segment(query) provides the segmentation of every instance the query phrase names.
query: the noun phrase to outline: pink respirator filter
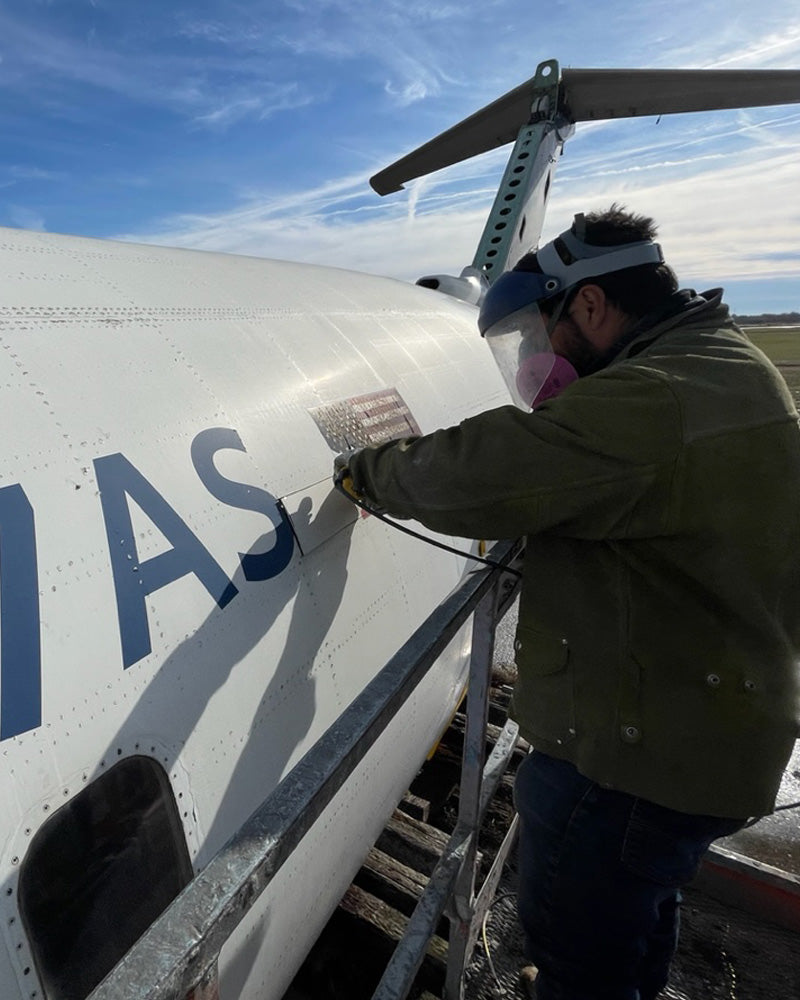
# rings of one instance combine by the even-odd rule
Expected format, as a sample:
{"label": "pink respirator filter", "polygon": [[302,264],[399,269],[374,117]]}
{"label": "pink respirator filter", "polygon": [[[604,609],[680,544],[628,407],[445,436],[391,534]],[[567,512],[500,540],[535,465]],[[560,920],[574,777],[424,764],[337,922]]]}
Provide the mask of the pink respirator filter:
{"label": "pink respirator filter", "polygon": [[547,400],[556,396],[579,377],[571,363],[561,356],[548,353],[538,353],[532,355],[523,362],[516,375],[516,384],[519,396],[533,408]]}

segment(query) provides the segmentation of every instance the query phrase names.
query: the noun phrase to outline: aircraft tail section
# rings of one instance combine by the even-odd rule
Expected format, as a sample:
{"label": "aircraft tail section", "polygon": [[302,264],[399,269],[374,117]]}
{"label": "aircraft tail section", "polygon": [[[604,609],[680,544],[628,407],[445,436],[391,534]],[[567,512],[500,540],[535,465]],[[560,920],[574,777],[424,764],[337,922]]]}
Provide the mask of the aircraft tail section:
{"label": "aircraft tail section", "polygon": [[401,190],[405,182],[435,171],[516,140],[520,128],[530,119],[533,94],[538,82],[539,70],[537,75],[387,167],[370,179],[370,184],[380,196]]}
{"label": "aircraft tail section", "polygon": [[541,88],[542,78],[550,76],[559,83],[557,111],[570,122],[796,103],[800,103],[800,70],[570,69],[563,69],[559,80],[557,62],[549,61],[540,65],[535,76],[376,174],[369,183],[380,196],[401,190],[405,182],[514,141],[522,127],[530,122],[533,104]]}

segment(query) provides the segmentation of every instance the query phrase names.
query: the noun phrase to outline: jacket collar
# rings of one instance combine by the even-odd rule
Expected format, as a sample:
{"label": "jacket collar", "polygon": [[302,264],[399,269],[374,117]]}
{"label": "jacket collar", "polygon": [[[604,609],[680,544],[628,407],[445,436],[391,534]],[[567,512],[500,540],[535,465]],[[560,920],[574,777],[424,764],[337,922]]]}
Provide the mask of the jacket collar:
{"label": "jacket collar", "polygon": [[647,314],[629,331],[620,340],[615,354],[609,363],[611,365],[617,362],[637,355],[666,332],[702,318],[715,325],[724,325],[730,321],[729,308],[722,303],[723,288],[715,288],[698,294],[692,289],[684,289],[673,293],[665,304]]}

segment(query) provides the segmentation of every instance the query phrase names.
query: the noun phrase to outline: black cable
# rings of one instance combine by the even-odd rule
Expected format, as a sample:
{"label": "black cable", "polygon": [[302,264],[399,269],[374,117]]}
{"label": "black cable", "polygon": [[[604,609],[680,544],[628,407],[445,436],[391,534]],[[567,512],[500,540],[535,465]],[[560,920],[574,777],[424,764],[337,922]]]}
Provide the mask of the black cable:
{"label": "black cable", "polygon": [[[800,808],[800,801],[796,802],[774,807],[772,814],[782,811]],[[757,824],[765,817],[763,816],[757,816],[747,821],[741,829],[747,829]]]}
{"label": "black cable", "polygon": [[379,511],[375,510],[365,502],[356,498],[343,487],[341,480],[337,477],[334,481],[335,488],[350,501],[364,511],[396,529],[428,544],[453,554],[464,557],[503,571],[521,579],[522,573],[510,567],[489,559],[456,548],[434,540],[400,524]]}
{"label": "black cable", "polygon": [[775,807],[774,812],[791,809],[800,808],[800,801],[792,803]]}

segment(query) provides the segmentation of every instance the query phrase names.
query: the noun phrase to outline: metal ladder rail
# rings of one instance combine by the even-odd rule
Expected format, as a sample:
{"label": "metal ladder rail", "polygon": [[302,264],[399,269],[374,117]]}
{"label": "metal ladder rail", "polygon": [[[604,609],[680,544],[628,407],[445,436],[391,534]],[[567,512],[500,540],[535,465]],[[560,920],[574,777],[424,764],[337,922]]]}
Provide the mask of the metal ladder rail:
{"label": "metal ladder rail", "polygon": [[506,859],[516,837],[517,823],[516,816],[494,860],[493,865],[479,892],[475,895],[478,835],[483,817],[515,749],[518,731],[517,723],[507,721],[484,768],[486,726],[488,717],[489,689],[496,626],[515,598],[519,580],[509,588],[501,577],[483,598],[474,615],[467,710],[457,823],[371,1000],[405,1000],[425,956],[428,944],[443,913],[449,908],[450,930],[445,988],[445,1000],[463,1000],[465,972],[481,925],[495,892]]}
{"label": "metal ladder rail", "polygon": [[[87,998],[91,1000],[212,1000],[216,995],[216,963],[223,946],[266,887],[446,647],[488,593],[493,594],[502,583],[510,590],[511,578],[500,569],[482,569],[471,572],[434,611],[201,872],[185,888]],[[490,555],[505,567],[515,559],[520,547],[515,541],[496,543]]]}

